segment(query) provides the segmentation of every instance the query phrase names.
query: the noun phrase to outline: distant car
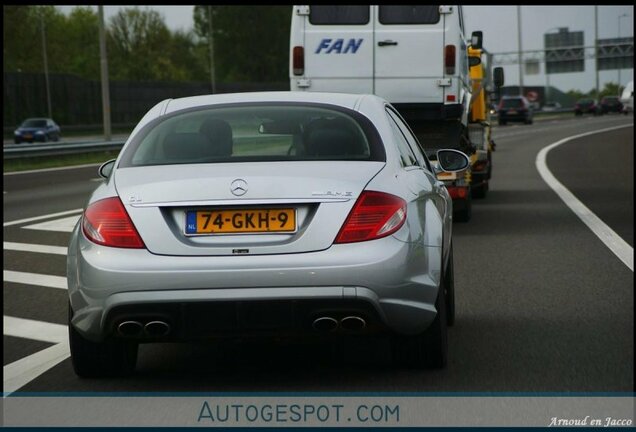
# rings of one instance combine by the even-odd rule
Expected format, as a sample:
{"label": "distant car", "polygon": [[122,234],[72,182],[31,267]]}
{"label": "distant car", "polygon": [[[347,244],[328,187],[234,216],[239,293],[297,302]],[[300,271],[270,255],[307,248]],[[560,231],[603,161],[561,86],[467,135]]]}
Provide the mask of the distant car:
{"label": "distant car", "polygon": [[561,104],[557,102],[548,102],[544,104],[542,108],[542,111],[547,112],[551,112],[559,110],[562,108]]}
{"label": "distant car", "polygon": [[500,125],[504,125],[509,121],[520,121],[526,124],[533,124],[533,115],[534,109],[531,103],[523,96],[503,96],[498,107],[498,122]]}
{"label": "distant car", "polygon": [[589,98],[578,99],[574,107],[575,116],[581,116],[584,114],[592,114],[596,116],[600,114],[600,107],[597,102],[593,99]]}
{"label": "distant car", "polygon": [[[79,376],[97,376],[130,373],[135,367],[138,344],[228,337],[332,335],[338,337],[379,333],[390,334],[396,362],[413,367],[445,367],[447,352],[447,326],[453,322],[454,304],[452,245],[452,200],[448,190],[435,179],[436,172],[406,122],[388,102],[374,95],[308,92],[266,92],[198,96],[162,101],[145,115],[116,159],[101,165],[100,175],[106,179],[96,188],[71,236],[67,259],[70,352],[74,369]],[[452,149],[437,151],[438,169],[460,173],[470,165],[466,154]]]}
{"label": "distant car", "polygon": [[54,141],[58,141],[60,137],[61,133],[60,127],[51,119],[47,118],[28,118],[14,131],[14,141],[17,145],[22,142],[33,142],[37,141],[41,142]]}
{"label": "distant car", "polygon": [[601,114],[605,114],[613,112],[618,113],[622,113],[623,109],[623,105],[620,100],[618,96],[606,96],[602,98],[600,105],[600,110]]}

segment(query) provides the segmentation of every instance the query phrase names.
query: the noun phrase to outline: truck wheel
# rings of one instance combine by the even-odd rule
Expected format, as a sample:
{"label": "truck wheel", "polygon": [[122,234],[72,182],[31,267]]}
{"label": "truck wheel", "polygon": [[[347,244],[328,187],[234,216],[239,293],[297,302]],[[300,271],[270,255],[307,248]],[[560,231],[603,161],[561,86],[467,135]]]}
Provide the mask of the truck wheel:
{"label": "truck wheel", "polygon": [[396,335],[391,340],[393,356],[393,361],[398,364],[405,367],[421,369],[425,368],[436,369],[440,369],[445,367],[447,363],[448,350],[446,309],[443,280],[438,293],[436,304],[437,314],[431,325],[424,332],[414,335]]}
{"label": "truck wheel", "polygon": [[488,182],[486,181],[477,187],[473,187],[471,188],[472,192],[472,197],[478,199],[482,199],[486,197],[488,190]]}
{"label": "truck wheel", "polygon": [[107,340],[103,342],[93,342],[84,338],[74,327],[71,323],[72,311],[69,303],[68,326],[71,357],[74,370],[79,377],[86,378],[128,375],[133,372],[136,364],[138,349],[138,344],[135,342],[115,340]]}
{"label": "truck wheel", "polygon": [[472,214],[472,198],[471,200],[472,190],[468,195],[466,202],[466,208],[460,211],[454,212],[454,220],[457,222],[462,222],[462,223],[470,221]]}

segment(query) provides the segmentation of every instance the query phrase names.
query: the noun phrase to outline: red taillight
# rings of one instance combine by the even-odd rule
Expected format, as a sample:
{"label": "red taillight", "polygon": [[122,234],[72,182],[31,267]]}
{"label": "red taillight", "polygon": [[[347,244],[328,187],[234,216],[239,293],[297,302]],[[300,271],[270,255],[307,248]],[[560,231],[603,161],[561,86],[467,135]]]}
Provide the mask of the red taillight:
{"label": "red taillight", "polygon": [[447,189],[452,199],[464,199],[467,197],[468,193],[468,188],[466,187],[451,186],[447,186]]}
{"label": "red taillight", "polygon": [[293,75],[304,75],[304,48],[301,46],[294,46],[292,55],[293,63]]}
{"label": "red taillight", "polygon": [[146,248],[126,211],[123,205],[118,197],[111,197],[96,202],[88,206],[83,216],[82,226],[84,233],[88,239],[98,244],[106,246],[126,248]]}
{"label": "red taillight", "polygon": [[446,97],[446,101],[449,102],[455,102],[456,100],[456,96],[454,95],[447,95]]}
{"label": "red taillight", "polygon": [[445,68],[445,73],[452,75],[455,73],[456,57],[456,49],[455,45],[446,45],[445,48],[444,60]]}
{"label": "red taillight", "polygon": [[406,219],[406,202],[402,199],[396,196],[381,192],[371,191],[364,191],[359,197],[336,238],[335,243],[346,243],[366,241],[381,238],[392,234],[398,230],[403,224]]}

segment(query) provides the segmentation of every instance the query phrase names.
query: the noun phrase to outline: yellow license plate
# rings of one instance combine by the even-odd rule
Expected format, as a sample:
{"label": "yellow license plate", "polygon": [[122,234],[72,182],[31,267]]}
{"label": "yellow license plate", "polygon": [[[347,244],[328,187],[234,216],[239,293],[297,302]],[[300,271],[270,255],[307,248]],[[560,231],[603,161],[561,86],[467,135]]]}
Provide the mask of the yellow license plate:
{"label": "yellow license plate", "polygon": [[294,208],[271,209],[255,209],[209,210],[187,211],[186,216],[186,234],[226,234],[296,232],[296,212]]}

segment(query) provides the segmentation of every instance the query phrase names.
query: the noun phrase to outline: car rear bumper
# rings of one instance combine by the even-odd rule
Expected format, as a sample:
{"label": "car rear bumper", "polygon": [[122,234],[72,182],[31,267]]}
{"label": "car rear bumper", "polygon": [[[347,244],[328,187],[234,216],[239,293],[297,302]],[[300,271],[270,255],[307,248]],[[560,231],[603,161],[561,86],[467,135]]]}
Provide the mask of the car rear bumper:
{"label": "car rear bumper", "polygon": [[123,249],[100,246],[88,241],[76,226],[68,252],[67,278],[70,300],[74,313],[72,324],[84,337],[97,341],[114,334],[121,321],[166,319],[174,329],[170,336],[177,340],[269,331],[279,332],[311,330],[311,322],[321,313],[332,314],[337,320],[351,313],[363,314],[370,324],[369,329],[383,329],[412,335],[426,329],[436,315],[435,303],[441,276],[442,248],[407,242],[391,236],[369,242],[335,245],[324,251],[283,255],[239,256],[157,256],[144,249]]}

